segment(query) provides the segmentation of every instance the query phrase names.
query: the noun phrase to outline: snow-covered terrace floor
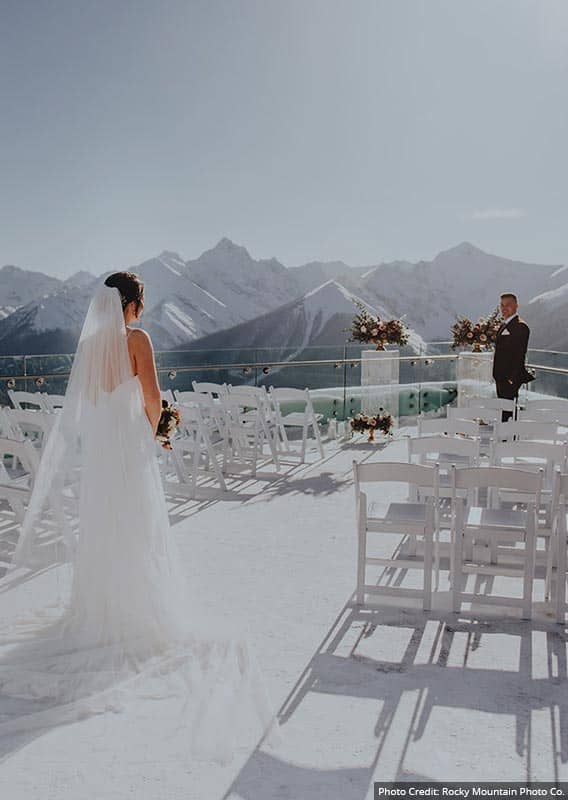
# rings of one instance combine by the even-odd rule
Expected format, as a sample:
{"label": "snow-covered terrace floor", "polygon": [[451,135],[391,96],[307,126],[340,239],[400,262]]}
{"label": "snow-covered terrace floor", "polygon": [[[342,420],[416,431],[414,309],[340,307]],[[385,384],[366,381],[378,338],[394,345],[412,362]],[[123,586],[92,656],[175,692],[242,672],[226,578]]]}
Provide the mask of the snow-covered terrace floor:
{"label": "snow-covered terrace floor", "polygon": [[187,614],[203,615],[209,609],[225,609],[228,617],[247,624],[273,703],[281,710],[282,742],[276,749],[261,746],[226,766],[188,763],[179,758],[180,744],[153,737],[147,721],[122,719],[122,715],[106,715],[50,731],[24,745],[3,741],[0,780],[10,800],[58,799],[214,800],[224,798],[251,800],[359,800],[373,798],[373,780],[568,780],[568,713],[566,632],[539,608],[533,622],[521,622],[516,615],[495,609],[449,614],[444,572],[433,612],[389,603],[359,612],[352,604],[355,575],[354,503],[351,469],[352,459],[406,460],[406,441],[400,438],[383,448],[363,442],[327,445],[326,460],[309,465],[261,470],[256,480],[237,480],[223,499],[208,499],[205,487],[200,501],[169,500],[172,525],[194,601]]}

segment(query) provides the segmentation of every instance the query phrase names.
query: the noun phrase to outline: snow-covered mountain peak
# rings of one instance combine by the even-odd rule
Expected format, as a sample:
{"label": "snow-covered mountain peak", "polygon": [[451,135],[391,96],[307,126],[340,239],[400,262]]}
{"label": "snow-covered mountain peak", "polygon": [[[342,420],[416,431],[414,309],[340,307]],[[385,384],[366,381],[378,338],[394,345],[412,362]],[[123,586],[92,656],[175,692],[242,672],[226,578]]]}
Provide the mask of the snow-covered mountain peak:
{"label": "snow-covered mountain peak", "polygon": [[79,270],[67,278],[64,282],[65,286],[79,288],[90,288],[95,282],[99,280],[95,275],[85,270]]}
{"label": "snow-covered mountain peak", "polygon": [[173,265],[184,268],[185,262],[177,252],[173,251],[164,250],[159,254],[158,259],[166,262]]}
{"label": "snow-covered mountain peak", "polygon": [[341,283],[333,278],[331,278],[308,292],[307,291],[300,300],[305,303],[309,301],[316,302],[321,304],[335,301],[343,305],[343,301],[346,300],[352,304],[355,298],[362,303],[366,302],[355,295]]}
{"label": "snow-covered mountain peak", "polygon": [[[417,264],[406,261],[397,260],[390,262],[385,262],[368,267],[363,268],[363,272],[361,274],[361,279],[364,280],[374,276],[375,274],[380,277],[381,270],[387,269],[404,270],[409,271],[415,268]],[[418,262],[418,264],[424,263],[425,262]]]}
{"label": "snow-covered mountain peak", "polygon": [[246,247],[235,243],[227,237],[222,237],[214,247],[204,252],[200,257],[200,259],[205,257],[212,256],[215,258],[237,258],[252,261],[252,259]]}
{"label": "snow-covered mountain peak", "polygon": [[294,304],[301,306],[306,317],[317,321],[317,327],[321,330],[327,321],[338,315],[353,317],[359,312],[356,303],[362,303],[372,315],[381,317],[392,316],[384,306],[374,306],[348,289],[341,283],[332,279],[315,288],[307,293]]}
{"label": "snow-covered mountain peak", "polygon": [[154,260],[162,265],[176,276],[180,276],[185,269],[185,263],[177,253],[169,251],[162,251],[158,257]]}
{"label": "snow-covered mountain peak", "polygon": [[349,295],[348,291],[336,280],[331,279],[326,281],[308,292],[306,292],[303,298],[305,300],[314,297],[322,298],[324,294],[337,294],[337,292],[343,295]]}
{"label": "snow-covered mountain peak", "polygon": [[439,253],[434,260],[450,257],[464,257],[487,256],[487,253],[469,242],[464,241],[455,246]]}

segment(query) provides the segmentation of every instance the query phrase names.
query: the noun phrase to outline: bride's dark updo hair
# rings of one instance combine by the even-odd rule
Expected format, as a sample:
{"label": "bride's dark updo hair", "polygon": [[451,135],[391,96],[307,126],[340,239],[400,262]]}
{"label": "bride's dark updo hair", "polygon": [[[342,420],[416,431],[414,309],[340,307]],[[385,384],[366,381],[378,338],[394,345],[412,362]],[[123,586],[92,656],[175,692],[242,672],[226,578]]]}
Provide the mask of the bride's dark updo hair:
{"label": "bride's dark updo hair", "polygon": [[143,295],[144,285],[140,278],[134,273],[126,271],[113,273],[104,280],[105,285],[118,288],[121,298],[122,309],[124,310],[128,303],[134,301],[135,305],[135,312],[137,316]]}

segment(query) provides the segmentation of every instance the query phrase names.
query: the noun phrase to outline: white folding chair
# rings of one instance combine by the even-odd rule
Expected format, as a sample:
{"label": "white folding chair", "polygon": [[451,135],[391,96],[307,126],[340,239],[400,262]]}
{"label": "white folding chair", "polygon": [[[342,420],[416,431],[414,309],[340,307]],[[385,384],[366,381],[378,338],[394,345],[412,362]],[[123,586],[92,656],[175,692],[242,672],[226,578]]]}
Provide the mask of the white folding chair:
{"label": "white folding chair", "polygon": [[526,409],[521,411],[519,416],[520,420],[548,423],[555,423],[557,426],[565,429],[568,428],[568,413],[559,408],[549,409],[536,409]]}
{"label": "white folding chair", "polygon": [[557,623],[565,624],[567,603],[566,594],[568,535],[568,475],[565,471],[556,473],[553,492],[553,521],[552,525],[555,556],[554,565],[556,576],[553,586],[553,597]]}
{"label": "white folding chair", "polygon": [[[171,454],[173,465],[179,484],[176,488],[189,487],[190,498],[195,498],[199,470],[203,471],[207,477],[214,477],[218,483],[222,491],[226,491],[226,485],[222,471],[218,461],[218,453],[211,436],[212,430],[207,417],[208,407],[202,413],[202,404],[198,402],[188,403],[177,402],[181,412],[180,435],[173,438]],[[190,455],[190,481],[184,459],[186,455]],[[201,400],[209,399],[201,395]],[[203,468],[200,464],[204,460]],[[165,485],[170,486],[167,480]]]}
{"label": "white folding chair", "polygon": [[19,428],[13,424],[13,422],[8,412],[14,411],[15,409],[7,407],[0,407],[0,437],[8,438],[17,440],[23,438],[22,434]]}
{"label": "white folding chair", "polygon": [[226,417],[224,409],[221,403],[210,394],[191,391],[176,391],[176,402],[179,406],[196,405],[200,408],[203,421],[209,432],[213,442],[225,438],[226,421]]}
{"label": "white folding chair", "polygon": [[480,457],[480,444],[478,438],[454,437],[439,435],[408,439],[408,455],[409,463],[417,463],[425,465],[439,464],[440,470],[439,490],[442,497],[442,490],[447,489],[446,496],[451,497],[451,485],[449,473],[449,465],[454,464],[458,466],[478,466]]}
{"label": "white folding chair", "polygon": [[262,395],[249,392],[235,391],[231,390],[227,395],[222,395],[220,399],[226,415],[224,472],[235,457],[242,462],[250,461],[252,475],[256,476],[258,460],[264,457],[264,443],[268,444],[271,459],[279,472],[280,466],[276,440],[277,432],[274,420],[266,409],[266,402]]}
{"label": "white folding chair", "polygon": [[62,408],[64,404],[65,399],[65,395],[57,394],[44,393],[43,398],[46,410],[53,413]]}
{"label": "white folding chair", "polygon": [[[366,596],[383,594],[404,597],[422,598],[423,609],[428,610],[431,606],[433,554],[433,545],[436,528],[436,507],[438,503],[438,466],[426,466],[413,464],[377,462],[360,464],[354,461],[353,465],[358,539],[356,601],[360,605],[364,605]],[[398,557],[398,551],[388,557],[368,555],[370,534],[398,535],[413,542],[419,541],[423,543],[424,553],[421,561],[415,557],[407,559]],[[371,565],[380,565],[393,569],[420,569],[423,573],[423,584],[421,589],[402,586],[372,584],[367,582],[367,568]],[[380,500],[369,502],[367,492],[377,485],[384,491],[384,483],[402,483],[414,487],[429,487],[433,493],[422,502],[391,502],[382,495]]]}
{"label": "white folding chair", "polygon": [[[39,457],[30,440],[17,441],[12,439],[0,438],[0,498],[6,501],[10,506],[19,522],[23,522],[25,505],[28,503],[39,463]],[[6,464],[5,458],[10,456],[11,464],[9,468]]]}
{"label": "white folding chair", "polygon": [[[452,466],[452,538],[454,554],[452,560],[452,589],[453,611],[460,612],[462,602],[476,602],[521,608],[522,617],[529,620],[532,615],[532,597],[535,561],[537,517],[543,479],[543,470],[536,473],[523,470],[494,467],[458,468]],[[468,574],[513,577],[522,577],[522,597],[489,594],[476,591],[468,592],[462,583]],[[500,490],[521,492],[523,508],[500,508]],[[499,563],[500,555],[513,558],[512,551],[516,559],[521,559],[521,567]],[[480,506],[480,492],[487,489],[487,503]],[[460,496],[458,490],[467,490],[467,497]],[[481,550],[485,553],[482,558],[476,555]]]}
{"label": "white folding chair", "polygon": [[448,406],[447,414],[449,419],[470,420],[478,421],[480,420],[488,426],[496,422],[500,419],[500,414],[498,410],[486,406],[473,405],[466,407],[456,407]]}
{"label": "white folding chair", "polygon": [[487,409],[497,411],[515,412],[515,401],[511,399],[490,397],[474,397],[468,399],[466,406],[481,409]]}
{"label": "white folding chair", "polygon": [[471,406],[464,408],[458,408],[448,407],[448,418],[455,420],[469,420],[477,421],[479,425],[480,451],[482,456],[488,456],[490,452],[491,440],[498,435],[499,430],[501,423],[501,412],[495,409],[477,406]]}
{"label": "white folding chair", "polygon": [[491,466],[531,470],[538,471],[541,467],[544,471],[541,499],[543,502],[547,493],[552,498],[552,492],[554,476],[557,470],[565,471],[568,454],[568,446],[566,442],[554,443],[524,439],[508,440],[504,442],[494,442],[491,455]]}
{"label": "white folding chair", "polygon": [[212,398],[209,393],[200,393],[193,391],[187,391],[175,390],[175,403],[191,404],[195,402],[197,398],[204,398],[208,403],[212,401]]}
{"label": "white folding chair", "polygon": [[[312,428],[315,446],[319,452],[320,458],[324,458],[324,451],[319,428],[319,423],[324,415],[315,413],[311,397],[308,388],[302,390],[293,388],[277,387],[279,388],[270,387],[269,396],[273,404],[276,419],[276,423],[280,436],[278,440],[282,445],[284,453],[289,454],[293,452],[290,446],[286,431],[287,427],[302,428],[301,463],[305,461],[309,428]],[[291,404],[297,406],[299,410],[291,410],[284,414],[282,408],[283,404]]]}
{"label": "white folding chair", "polygon": [[[478,438],[453,437],[439,435],[430,437],[412,438],[408,439],[408,463],[416,463],[424,465],[439,465],[439,486],[438,490],[440,502],[437,508],[437,518],[435,542],[435,587],[438,588],[440,567],[440,540],[441,528],[446,527],[442,523],[443,516],[449,514],[448,502],[452,495],[451,477],[449,471],[452,464],[460,466],[478,466],[480,461],[480,442]],[[414,487],[415,494],[412,499],[419,500],[433,493],[429,487],[422,488]]]}
{"label": "white folding chair", "polygon": [[458,435],[460,436],[479,437],[480,433],[480,427],[478,422],[474,420],[467,420],[448,418],[435,418],[429,419],[420,414],[417,421],[418,433],[418,437],[428,436],[438,434],[444,434],[452,436]]}
{"label": "white folding chair", "polygon": [[7,392],[12,404],[15,409],[23,409],[24,407],[44,411],[49,410],[46,405],[45,397],[45,393],[41,392],[32,392],[21,390],[8,389]]}
{"label": "white folding chair", "polygon": [[495,440],[501,441],[526,440],[554,443],[560,441],[558,434],[558,426],[555,422],[526,420],[527,419],[511,420],[500,424]]}
{"label": "white folding chair", "polygon": [[537,411],[559,411],[563,417],[564,416],[568,415],[568,400],[563,398],[551,397],[546,397],[544,398],[527,400],[523,405],[523,411],[527,418],[530,418],[530,413]]}
{"label": "white folding chair", "polygon": [[[543,469],[543,483],[541,491],[540,506],[537,510],[537,546],[536,553],[537,563],[545,562],[546,566],[545,598],[550,597],[554,550],[552,543],[553,500],[555,475],[558,471],[565,472],[567,468],[568,447],[566,443],[555,444],[544,442],[525,440],[517,440],[505,442],[494,442],[491,459],[492,466],[529,470],[535,472]],[[519,492],[513,492],[508,498],[507,493],[501,492],[501,501],[515,503],[521,500]],[[544,551],[538,549],[538,536],[544,540]]]}
{"label": "white folding chair", "polygon": [[228,393],[228,387],[226,383],[220,384],[212,382],[199,382],[195,381],[192,381],[192,385],[194,392],[199,393],[208,394],[214,397],[220,397]]}
{"label": "white folding chair", "polygon": [[[258,415],[262,416],[262,423],[273,457],[278,455],[278,451],[279,431],[277,421],[276,410],[269,394],[265,386],[237,385],[228,384],[228,393],[234,398],[240,398],[243,409],[242,413],[244,417],[254,418]],[[256,404],[251,405],[248,401],[254,399]]]}
{"label": "white folding chair", "polygon": [[3,410],[4,416],[8,421],[13,434],[13,438],[20,440],[29,439],[31,443],[41,451],[56,420],[55,414],[51,412],[27,409],[13,409],[7,408]]}

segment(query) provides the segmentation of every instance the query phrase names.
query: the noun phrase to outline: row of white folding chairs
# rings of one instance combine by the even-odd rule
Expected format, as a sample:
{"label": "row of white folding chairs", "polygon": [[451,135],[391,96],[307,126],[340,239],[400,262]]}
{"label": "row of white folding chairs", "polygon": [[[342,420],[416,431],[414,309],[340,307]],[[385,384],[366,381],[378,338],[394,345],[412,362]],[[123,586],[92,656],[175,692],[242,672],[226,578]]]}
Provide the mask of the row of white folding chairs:
{"label": "row of white folding chairs", "polygon": [[[430,419],[422,416],[418,417],[418,436],[437,434],[472,436],[479,437],[483,443],[482,452],[489,456],[492,441],[506,441],[514,439],[532,440],[555,443],[561,442],[568,438],[568,433],[555,421],[539,421],[524,419],[501,422],[496,419],[491,419],[491,425],[483,425],[478,421],[477,410],[465,409],[449,409],[450,415],[446,418],[436,418]],[[459,415],[463,410],[463,417]]]}
{"label": "row of white folding chairs", "polygon": [[[450,466],[451,512],[445,523],[450,531],[450,577],[453,611],[459,611],[464,601],[520,607],[523,618],[531,618],[538,524],[537,511],[541,503],[543,469],[537,472],[505,467],[456,467]],[[431,607],[435,540],[443,523],[440,511],[440,465],[392,463],[353,463],[357,520],[358,547],[356,600],[363,605],[367,596],[380,594],[420,597],[425,610]],[[554,493],[552,530],[557,572],[554,596],[559,623],[564,621],[566,569],[566,513],[565,500],[568,476],[557,474]],[[463,584],[468,574],[515,577],[522,581],[522,596],[489,595],[482,591],[467,591]],[[420,568],[423,574],[422,588],[408,588],[401,585],[380,585],[367,582],[367,568],[371,565],[381,565],[393,569]],[[411,542],[408,559],[400,558],[398,551],[390,556],[369,556],[369,533],[400,534]],[[394,503],[384,499],[384,483],[404,483],[410,486],[409,500]],[[381,501],[368,503],[367,488],[373,484],[381,486]],[[523,508],[502,506],[503,498],[516,495]],[[480,506],[480,490],[487,490],[487,502]],[[422,560],[416,558],[417,542],[423,545]],[[429,489],[423,498],[417,494]],[[508,557],[509,563],[501,563]]]}
{"label": "row of white folding chairs", "polygon": [[41,451],[55,421],[55,414],[63,405],[64,395],[57,395],[44,392],[31,392],[8,389],[8,395],[13,407],[0,407],[0,435],[12,439],[18,440],[29,439],[37,449]]}
{"label": "row of white folding chairs", "polygon": [[[279,471],[280,465],[277,439],[278,431],[265,389],[256,387],[233,387],[208,384],[204,387],[196,383],[197,391],[176,392],[176,400],[182,411],[182,431],[185,435],[177,444],[192,453],[194,474],[199,457],[200,443],[206,443],[206,460],[211,461],[213,442],[222,453],[222,472],[230,471],[235,460],[244,463],[250,462],[252,476],[256,475],[258,462],[269,457]],[[199,431],[207,431],[208,436],[201,435]],[[264,452],[268,444],[268,455]]]}
{"label": "row of white folding chairs", "polygon": [[[545,397],[534,399],[529,398],[516,404],[514,400],[509,400],[502,398],[477,398],[469,398],[468,405],[469,409],[483,409],[486,416],[492,412],[494,417],[498,416],[498,411],[506,411],[513,412],[517,409],[518,420],[526,420],[548,422],[555,422],[562,427],[568,428],[568,400],[556,397]],[[461,415],[463,419],[463,409],[452,408],[448,413],[452,416]]]}
{"label": "row of white folding chairs", "polygon": [[[527,469],[544,469],[544,489],[551,491],[554,474],[559,470],[564,473],[568,467],[568,442],[554,443],[550,442],[511,438],[506,441],[493,441],[487,466],[512,466]],[[476,437],[448,436],[441,434],[408,439],[408,455],[409,463],[433,464],[451,464],[469,466],[480,466],[482,461],[480,453],[480,440]]]}
{"label": "row of white folding chairs", "polygon": [[14,409],[24,410],[24,409],[41,411],[52,413],[63,406],[64,399],[64,395],[56,394],[52,394],[40,391],[32,392],[21,390],[8,389],[7,392]]}
{"label": "row of white folding chairs", "polygon": [[[280,452],[287,454],[292,452],[286,428],[302,428],[301,453],[301,463],[305,461],[310,427],[312,431],[315,445],[322,459],[324,454],[319,425],[324,415],[315,412],[312,399],[308,389],[302,389],[283,387],[270,387],[268,392],[264,386],[256,387],[246,385],[236,386],[224,384],[200,383],[193,381],[193,391],[212,395],[216,395],[222,404],[226,402],[226,398],[231,396],[245,399],[250,396],[261,398],[267,423],[277,434],[275,441],[277,447]],[[302,410],[283,413],[282,408],[283,403],[291,403],[302,407]]]}
{"label": "row of white folding chairs", "polygon": [[[568,471],[568,444],[516,439],[505,441],[493,441],[487,466],[513,467],[528,470],[537,471],[542,468],[544,477],[538,519],[538,536],[543,538],[544,546],[542,557],[547,569],[546,590],[547,597],[550,592],[550,585],[553,562],[553,551],[549,544],[552,533],[552,516],[553,482],[555,473]],[[449,468],[450,464],[473,467],[481,465],[480,440],[474,437],[453,437],[439,434],[408,439],[408,463],[431,464],[438,463],[441,469],[440,473],[439,490],[440,497],[449,497],[451,493]],[[439,556],[436,551],[436,580],[438,580]]]}
{"label": "row of white folding chairs", "polygon": [[[206,394],[216,400],[225,413],[229,427],[233,426],[233,431],[237,443],[250,433],[252,421],[256,421],[258,431],[263,434],[265,440],[269,445],[273,460],[278,463],[280,454],[289,455],[293,453],[286,428],[301,428],[302,432],[300,455],[300,461],[304,464],[311,428],[313,435],[314,445],[322,459],[324,454],[319,427],[322,415],[315,413],[309,389],[281,388],[270,387],[269,391],[264,387],[221,385],[217,384],[193,382],[194,392]],[[284,414],[282,408],[283,403],[294,403],[302,409]],[[179,393],[175,396],[180,400],[191,400],[191,393]]]}
{"label": "row of white folding chairs", "polygon": [[[177,483],[189,486],[190,496],[195,497],[198,475],[203,472],[217,482],[221,490],[226,490],[225,474],[231,471],[234,460],[250,464],[252,476],[256,476],[259,460],[266,462],[267,455],[279,471],[280,455],[292,453],[286,434],[286,425],[302,426],[301,462],[305,461],[308,429],[312,426],[316,443],[322,457],[323,453],[318,424],[320,416],[314,413],[309,392],[293,389],[271,389],[269,394],[264,387],[233,387],[229,385],[194,382],[194,392],[175,391],[175,401],[180,408],[182,418],[180,435],[174,438],[172,451],[169,456],[162,454],[161,462],[166,483],[169,461],[173,466]],[[283,397],[304,406],[303,412],[281,416],[280,402]],[[268,455],[264,452],[268,444]],[[190,465],[185,464],[186,456]]]}

